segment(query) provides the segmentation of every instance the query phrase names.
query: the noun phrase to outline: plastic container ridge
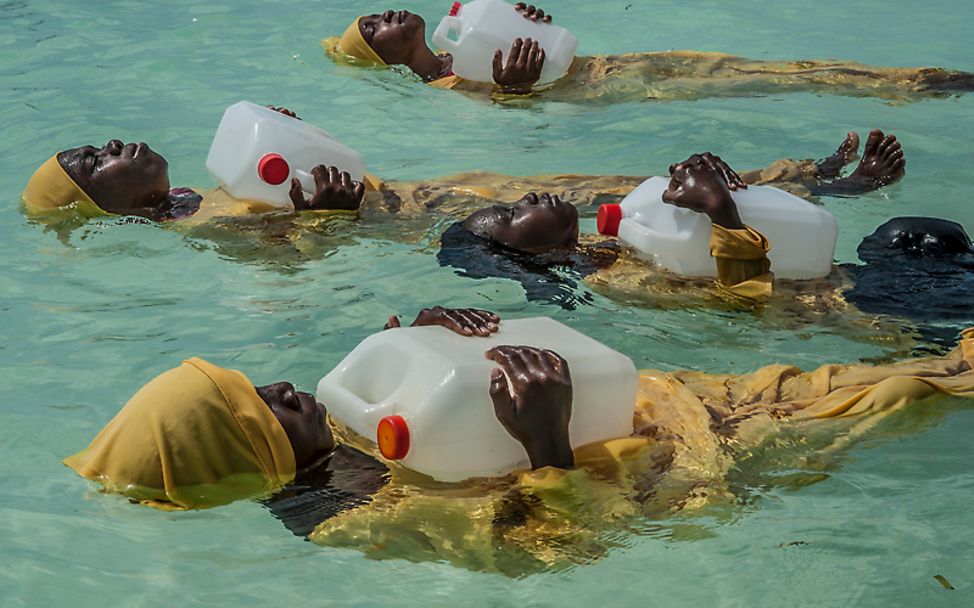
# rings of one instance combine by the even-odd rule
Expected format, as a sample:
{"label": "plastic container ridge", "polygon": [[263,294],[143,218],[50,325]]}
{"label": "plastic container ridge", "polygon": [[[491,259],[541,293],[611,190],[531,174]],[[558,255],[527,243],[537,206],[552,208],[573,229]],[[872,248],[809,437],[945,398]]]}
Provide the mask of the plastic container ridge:
{"label": "plastic container ridge", "polygon": [[317,396],[334,418],[358,434],[378,444],[383,455],[421,473],[446,482],[505,474],[529,465],[524,448],[510,436],[497,419],[489,393],[491,371],[499,366],[485,357],[486,352],[497,345],[527,345],[554,350],[568,361],[573,379],[573,409],[570,428],[572,447],[630,435],[638,382],[637,371],[629,358],[588,337],[549,318],[502,321],[499,332],[488,338],[464,337],[440,327],[416,327],[383,331],[366,339],[318,384]]}
{"label": "plastic container ridge", "polygon": [[208,172],[230,195],[238,199],[259,201],[279,206],[291,205],[289,193],[291,178],[298,178],[305,192],[312,195],[316,189],[310,171],[317,165],[335,166],[349,173],[356,180],[362,180],[365,173],[365,166],[361,154],[339,142],[325,131],[309,123],[246,101],[235,104],[226,110],[212,143],[206,163]]}
{"label": "plastic container ridge", "polygon": [[[710,255],[709,246],[712,224],[706,215],[665,203],[661,198],[670,183],[667,178],[653,177],[639,186],[619,205],[605,205],[599,211],[599,231],[617,237],[639,257],[680,275],[716,277],[716,262]],[[789,193],[769,186],[751,186],[746,190],[732,193],[743,222],[765,235],[771,243],[769,256],[775,276],[782,279],[803,280],[824,277],[831,273],[837,239],[837,222],[831,213]]]}
{"label": "plastic container ridge", "polygon": [[492,60],[495,52],[500,48],[506,62],[513,41],[517,38],[538,40],[547,57],[538,85],[551,83],[563,77],[568,71],[574,59],[579,40],[565,28],[552,24],[535,22],[524,18],[512,5],[502,0],[474,0],[468,3],[453,7],[448,15],[442,19],[432,36],[433,43],[453,56],[453,72],[464,79],[489,83],[493,82]]}

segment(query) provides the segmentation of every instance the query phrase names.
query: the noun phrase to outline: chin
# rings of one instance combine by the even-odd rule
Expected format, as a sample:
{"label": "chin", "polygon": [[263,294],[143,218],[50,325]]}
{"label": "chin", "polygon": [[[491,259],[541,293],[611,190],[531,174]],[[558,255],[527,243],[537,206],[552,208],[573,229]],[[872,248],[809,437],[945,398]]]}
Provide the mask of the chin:
{"label": "chin", "polygon": [[425,31],[425,20],[421,16],[414,13],[410,13],[410,14],[403,23],[411,28],[418,28]]}

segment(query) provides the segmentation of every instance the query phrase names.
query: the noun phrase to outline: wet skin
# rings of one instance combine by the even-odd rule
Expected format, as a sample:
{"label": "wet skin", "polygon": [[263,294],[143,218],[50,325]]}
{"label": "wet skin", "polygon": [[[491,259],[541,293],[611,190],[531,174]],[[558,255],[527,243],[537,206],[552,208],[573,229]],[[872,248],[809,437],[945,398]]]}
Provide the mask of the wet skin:
{"label": "wet skin", "polygon": [[354,211],[359,209],[365,193],[364,183],[353,180],[349,173],[340,171],[337,167],[331,166],[318,165],[312,169],[311,174],[314,178],[316,191],[310,199],[305,196],[300,181],[296,178],[292,178],[289,193],[289,197],[296,211],[319,210],[339,210]]}
{"label": "wet skin", "polygon": [[[437,79],[449,73],[453,58],[439,56],[428,47],[426,41],[426,23],[422,17],[405,10],[395,11],[389,10],[381,14],[373,14],[359,19],[359,29],[364,39],[387,65],[405,65],[427,82]],[[535,42],[518,38],[513,42],[506,64],[502,60],[502,50],[497,50],[492,62],[494,80],[504,92],[516,94],[529,93],[532,85],[540,78],[545,58],[544,50]],[[526,19],[537,18],[537,10],[529,15],[525,14]],[[546,18],[541,10],[541,19]],[[528,11],[523,9],[522,14]]]}
{"label": "wet skin", "polygon": [[67,150],[58,154],[58,162],[76,184],[104,211],[121,215],[136,215],[153,218],[167,205],[170,186],[167,161],[143,142],[124,144],[118,140],[111,140],[101,149],[88,146]]}
{"label": "wet skin", "polygon": [[906,161],[902,145],[895,135],[885,133],[877,128],[868,135],[860,162],[852,174],[844,178],[840,176],[842,168],[854,160],[858,152],[859,136],[851,131],[834,155],[818,163],[819,181],[809,185],[810,193],[818,195],[855,196],[873,191],[895,183],[905,175]]}
{"label": "wet skin", "polygon": [[670,167],[671,180],[668,189],[662,196],[664,202],[683,208],[706,214],[713,223],[728,229],[743,229],[744,225],[739,215],[736,204],[730,194],[731,190],[741,190],[747,188],[740,176],[718,157],[708,153],[693,155],[685,161]]}
{"label": "wet skin", "polygon": [[476,212],[463,221],[464,227],[474,234],[514,250],[529,253],[543,253],[556,249],[577,247],[579,233],[578,212],[575,206],[546,193],[539,195],[530,193],[511,206],[496,206]]}
{"label": "wet skin", "polygon": [[517,12],[521,13],[524,18],[536,22],[541,21],[544,23],[552,23],[553,18],[550,14],[546,14],[545,11],[532,5],[529,5],[523,2],[518,2],[515,6]]}
{"label": "wet skin", "polygon": [[[258,394],[267,405],[280,423],[289,439],[294,453],[297,470],[300,471],[317,463],[330,454],[335,449],[336,444],[326,420],[327,408],[309,393],[299,392],[289,382],[280,382],[270,385],[255,387]],[[412,326],[440,326],[465,336],[487,336],[498,331],[499,317],[491,312],[472,309],[449,309],[437,306],[420,312]],[[391,317],[389,327],[399,327],[398,317]]]}
{"label": "wet skin", "polygon": [[336,445],[329,427],[326,422],[326,408],[309,393],[299,392],[289,382],[279,382],[271,385],[255,387],[258,394],[268,406],[286,432],[294,452],[296,468],[300,471],[314,464],[332,452]]}
{"label": "wet skin", "polygon": [[[487,337],[499,330],[500,317],[492,312],[476,309],[448,309],[437,306],[420,311],[410,327],[427,326],[441,326],[461,335]],[[383,330],[398,328],[402,327],[398,316],[391,316]]]}
{"label": "wet skin", "polygon": [[388,65],[406,65],[425,80],[429,81],[437,78],[446,71],[447,67],[443,59],[439,57],[428,48],[425,39],[426,24],[421,16],[405,11],[395,11],[389,10],[381,14],[369,15],[359,20],[359,29],[364,39]]}
{"label": "wet skin", "polygon": [[487,351],[486,358],[500,365],[491,374],[489,391],[497,418],[508,432],[524,446],[533,469],[551,466],[568,470],[575,465],[569,437],[569,425],[572,413],[573,386],[568,361],[552,351],[524,346],[500,346]]}

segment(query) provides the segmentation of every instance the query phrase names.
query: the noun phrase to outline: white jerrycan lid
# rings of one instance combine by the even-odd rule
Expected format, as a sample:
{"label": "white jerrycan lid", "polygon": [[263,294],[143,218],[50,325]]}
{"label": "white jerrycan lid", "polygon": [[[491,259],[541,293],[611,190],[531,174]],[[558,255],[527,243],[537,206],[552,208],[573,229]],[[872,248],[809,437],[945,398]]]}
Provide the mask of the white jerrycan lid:
{"label": "white jerrycan lid", "polygon": [[290,205],[290,179],[297,177],[306,193],[313,194],[316,189],[310,171],[319,164],[334,166],[349,173],[356,180],[362,180],[365,173],[364,161],[358,152],[341,143],[324,130],[308,122],[290,117],[252,102],[242,101],[229,107],[225,112],[213,140],[205,165],[214,180],[232,196],[239,199],[260,201],[279,206]]}
{"label": "white jerrycan lid", "polygon": [[470,80],[489,83],[493,83],[492,59],[496,50],[500,49],[506,63],[513,41],[517,38],[537,40],[545,52],[546,59],[538,85],[549,84],[563,77],[571,66],[578,46],[578,39],[567,29],[557,25],[525,19],[512,5],[503,0],[473,0],[467,3],[454,2],[450,14],[443,18],[432,35],[433,44],[454,56],[453,72],[461,77]]}
{"label": "white jerrycan lid", "polygon": [[497,419],[489,393],[491,371],[499,366],[485,357],[485,352],[498,345],[526,345],[553,350],[568,360],[573,380],[573,410],[570,433],[573,446],[630,435],[639,376],[630,358],[550,318],[535,318],[500,322],[500,331],[488,338],[462,336],[441,327],[411,327],[384,331],[367,338],[318,384],[317,396],[335,420],[367,439],[378,444],[385,457],[440,481],[458,481],[470,478],[502,475],[528,465],[524,448],[510,436]]}
{"label": "white jerrycan lid", "polygon": [[[621,241],[635,250],[637,256],[651,261],[672,272],[685,276],[716,277],[716,263],[709,253],[711,222],[705,215],[665,203],[661,198],[670,183],[667,178],[653,177],[642,184],[615,209],[608,205],[604,213],[600,208],[600,224],[606,225],[610,231],[616,227]],[[768,186],[749,186],[747,190],[733,192],[742,221],[767,237],[771,245],[769,255],[775,276],[782,279],[803,280],[825,277],[831,273],[838,232],[837,222],[832,214],[822,208],[782,190]],[[624,219],[615,221],[621,215]]]}

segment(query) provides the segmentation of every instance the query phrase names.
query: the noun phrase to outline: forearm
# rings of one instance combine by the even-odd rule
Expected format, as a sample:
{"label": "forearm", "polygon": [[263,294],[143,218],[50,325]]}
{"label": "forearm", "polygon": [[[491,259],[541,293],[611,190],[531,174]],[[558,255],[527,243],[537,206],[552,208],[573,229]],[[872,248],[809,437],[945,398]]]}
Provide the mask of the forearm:
{"label": "forearm", "polygon": [[558,436],[538,438],[524,442],[525,449],[528,454],[532,470],[536,470],[547,467],[562,469],[574,469],[574,455],[567,434],[563,438]]}

